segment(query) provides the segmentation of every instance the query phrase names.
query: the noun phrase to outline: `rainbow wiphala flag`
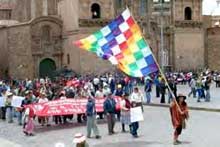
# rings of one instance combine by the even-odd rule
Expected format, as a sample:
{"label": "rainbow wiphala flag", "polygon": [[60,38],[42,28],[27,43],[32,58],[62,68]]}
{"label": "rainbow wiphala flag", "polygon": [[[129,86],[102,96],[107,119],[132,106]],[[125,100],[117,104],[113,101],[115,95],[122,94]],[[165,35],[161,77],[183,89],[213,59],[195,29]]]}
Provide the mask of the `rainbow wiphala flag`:
{"label": "rainbow wiphala flag", "polygon": [[127,74],[134,77],[142,77],[154,72],[158,71],[158,68],[151,51],[149,46],[146,42],[142,35],[141,31],[139,27],[136,23],[131,15],[130,11],[127,8],[123,13],[111,22],[106,26],[100,30],[89,36],[74,43],[74,44],[83,49],[96,53],[100,57],[108,60],[113,64],[117,64],[120,69]]}

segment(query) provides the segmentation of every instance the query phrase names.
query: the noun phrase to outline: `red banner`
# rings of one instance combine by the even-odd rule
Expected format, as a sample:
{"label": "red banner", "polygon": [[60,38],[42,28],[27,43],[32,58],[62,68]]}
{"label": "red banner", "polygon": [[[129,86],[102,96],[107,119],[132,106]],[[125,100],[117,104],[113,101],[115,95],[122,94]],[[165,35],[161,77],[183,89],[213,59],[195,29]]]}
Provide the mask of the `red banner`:
{"label": "red banner", "polygon": [[[78,114],[82,114],[86,112],[86,106],[88,99],[83,98],[81,99],[71,99],[59,100],[55,100],[44,103],[41,103],[33,104],[30,106],[34,109],[35,115],[40,116],[50,116],[63,115]],[[105,99],[103,98],[99,98],[95,100],[96,104],[96,112],[103,112],[103,104]],[[120,109],[120,97],[115,97],[115,100],[117,104],[116,107],[116,109]]]}

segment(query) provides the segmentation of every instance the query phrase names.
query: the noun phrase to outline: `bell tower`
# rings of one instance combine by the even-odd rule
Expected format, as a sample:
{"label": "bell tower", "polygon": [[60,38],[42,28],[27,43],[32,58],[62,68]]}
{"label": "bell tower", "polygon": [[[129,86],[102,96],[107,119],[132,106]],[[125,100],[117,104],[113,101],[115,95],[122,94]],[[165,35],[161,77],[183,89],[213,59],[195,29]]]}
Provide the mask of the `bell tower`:
{"label": "bell tower", "polygon": [[175,70],[179,71],[180,70],[184,71],[189,70],[195,70],[200,69],[204,67],[204,34],[202,18],[202,0],[172,0],[171,20],[172,28],[172,62],[174,69]]}

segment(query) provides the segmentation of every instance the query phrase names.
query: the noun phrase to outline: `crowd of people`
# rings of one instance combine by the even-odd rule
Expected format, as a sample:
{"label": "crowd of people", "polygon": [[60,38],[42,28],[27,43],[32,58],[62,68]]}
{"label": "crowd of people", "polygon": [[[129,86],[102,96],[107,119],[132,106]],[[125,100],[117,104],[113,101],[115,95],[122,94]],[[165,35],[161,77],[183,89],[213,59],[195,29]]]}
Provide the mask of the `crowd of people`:
{"label": "crowd of people", "polygon": [[[128,126],[129,130],[133,137],[138,137],[137,131],[139,127],[138,122],[130,122],[130,109],[136,107],[141,107],[143,111],[143,104],[148,104],[152,102],[152,94],[153,86],[155,86],[156,97],[160,97],[160,103],[166,103],[166,94],[168,97],[167,102],[176,107],[176,105],[172,103],[174,97],[178,99],[180,96],[177,95],[178,91],[177,84],[188,84],[191,90],[188,95],[188,97],[194,96],[199,103],[203,98],[206,102],[210,102],[210,86],[212,81],[216,82],[216,87],[218,87],[219,75],[217,72],[203,72],[202,74],[186,73],[165,73],[166,79],[161,74],[153,74],[144,78],[131,78],[120,73],[106,74],[99,76],[90,75],[71,78],[58,77],[53,80],[48,78],[31,80],[27,79],[22,81],[13,79],[0,81],[0,90],[1,96],[4,100],[4,105],[1,105],[0,114],[0,118],[3,120],[7,120],[8,123],[13,123],[15,116],[19,125],[23,125],[24,133],[29,136],[33,136],[34,120],[38,120],[39,124],[43,126],[49,126],[53,120],[57,124],[64,124],[73,119],[73,115],[46,117],[40,117],[36,118],[31,107],[24,107],[30,104],[47,102],[53,100],[71,98],[75,99],[82,98],[88,98],[88,100],[85,113],[76,115],[77,123],[87,122],[87,137],[91,138],[91,132],[94,131],[95,136],[98,140],[101,137],[96,122],[95,100],[98,98],[105,98],[104,107],[103,105],[104,112],[98,113],[99,119],[103,119],[105,117],[107,120],[109,136],[115,133],[114,128],[116,120],[121,121],[121,131],[126,133],[126,126]],[[11,103],[13,95],[25,97],[20,107],[13,107]],[[120,110],[116,110],[116,103],[113,96],[117,96],[121,97]],[[179,100],[184,107],[183,110],[180,109],[181,114],[188,118],[185,102]],[[178,143],[177,137],[181,132],[178,125],[174,137],[175,143]],[[185,101],[186,96],[182,96]],[[177,115],[175,111],[171,113]]]}

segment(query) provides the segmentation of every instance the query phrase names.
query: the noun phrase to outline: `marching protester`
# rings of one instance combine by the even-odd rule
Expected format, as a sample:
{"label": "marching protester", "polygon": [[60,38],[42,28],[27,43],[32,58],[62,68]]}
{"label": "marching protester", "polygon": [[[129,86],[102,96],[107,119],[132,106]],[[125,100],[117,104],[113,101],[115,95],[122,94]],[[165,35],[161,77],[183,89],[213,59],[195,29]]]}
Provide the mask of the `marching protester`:
{"label": "marching protester", "polygon": [[[49,121],[49,117],[47,116],[43,117],[38,117],[39,119],[39,121],[42,127],[43,126],[46,124],[48,126],[50,126]],[[45,94],[43,91],[40,93],[40,97],[38,103],[43,103],[48,102],[48,100],[46,96],[46,92]]]}
{"label": "marching protester", "polygon": [[133,92],[132,93],[130,97],[130,101],[133,102],[135,102],[135,106],[140,106],[142,109],[143,111],[143,96],[141,92],[139,91],[138,87],[135,87]]}
{"label": "marching protester", "polygon": [[96,110],[95,103],[95,99],[91,98],[93,97],[88,97],[88,101],[86,107],[87,124],[87,138],[91,138],[91,132],[92,130],[95,135],[96,140],[97,139],[101,138],[101,135],[100,137],[99,132],[96,121]]}
{"label": "marching protester", "polygon": [[[135,88],[134,91],[133,97],[131,94],[131,107],[133,108],[138,107],[142,107],[142,112],[143,110],[142,104],[140,104],[141,95],[137,93],[140,93],[138,92],[138,88]],[[137,120],[136,122],[132,122],[130,126],[130,132],[134,138],[138,138],[138,134],[137,132],[139,128],[139,123]]]}
{"label": "marching protester", "polygon": [[29,91],[25,91],[25,96],[21,103],[21,107],[18,107],[17,109],[17,113],[18,121],[19,125],[22,125],[23,123],[23,128],[25,128],[25,124],[26,125],[24,121],[22,121],[22,117],[24,113],[25,109],[25,106],[29,104],[31,104],[31,100],[29,96]]}
{"label": "marching protester", "polygon": [[25,123],[24,122],[25,126],[23,132],[26,134],[24,135],[30,136],[34,136],[33,132],[34,130],[34,120],[33,122],[34,116],[34,111],[32,107],[30,106],[26,106],[23,118]]}
{"label": "marching protester", "polygon": [[152,85],[152,81],[149,79],[147,79],[145,85],[144,91],[145,91],[146,98],[145,102],[148,104],[151,103],[151,99]]}
{"label": "marching protester", "polygon": [[166,103],[165,98],[166,91],[167,85],[166,87],[165,81],[166,80],[162,79],[160,85],[160,90],[161,98],[160,103]]}
{"label": "marching protester", "polygon": [[156,97],[159,98],[160,96],[160,81],[161,79],[159,75],[157,76],[155,76],[154,81],[156,88]]}
{"label": "marching protester", "polygon": [[9,123],[13,123],[14,109],[12,105],[11,104],[13,96],[13,95],[11,92],[7,92],[6,95],[5,107],[6,109],[6,118],[8,122]]}
{"label": "marching protester", "polygon": [[180,94],[176,97],[176,101],[173,101],[170,106],[170,110],[172,122],[174,129],[175,129],[173,139],[174,140],[173,144],[176,145],[180,144],[181,143],[178,139],[178,138],[182,131],[182,129],[185,129],[186,125],[185,120],[189,118],[189,115],[188,108],[187,104],[185,100],[186,100],[186,96],[185,96],[181,94]]}
{"label": "marching protester", "polygon": [[108,129],[109,135],[111,135],[115,133],[114,131],[115,121],[115,117],[116,103],[115,99],[113,97],[111,92],[110,92],[107,97],[105,101],[104,102],[104,113],[106,114],[107,118]]}
{"label": "marching protester", "polygon": [[203,79],[199,78],[198,79],[196,82],[196,89],[198,93],[198,97],[197,102],[201,102],[199,101],[203,98],[204,99],[205,98],[203,86],[202,80]]}
{"label": "marching protester", "polygon": [[210,93],[211,79],[211,78],[209,75],[206,79],[204,89],[205,87],[205,94],[206,92],[205,96],[205,100],[206,102],[210,102],[210,96],[211,98]]}
{"label": "marching protester", "polygon": [[[5,103],[5,101],[7,97],[6,92],[7,94],[7,88],[4,86],[2,86],[1,93],[1,95],[3,99],[3,103]],[[1,119],[4,120],[6,119],[6,109],[5,104],[3,104],[1,107]]]}
{"label": "marching protester", "polygon": [[189,92],[188,97],[192,96],[190,95],[193,94],[193,98],[196,98],[196,81],[194,77],[192,77],[189,83],[189,85],[191,89],[190,94]]}
{"label": "marching protester", "polygon": [[[122,96],[124,92],[121,84],[118,84],[116,90],[114,92],[114,96],[117,96],[122,97]],[[116,110],[116,113],[118,121],[120,121],[120,115],[121,117],[120,110]]]}
{"label": "marching protester", "polygon": [[122,99],[120,103],[121,115],[122,133],[123,131],[123,133],[126,132],[125,125],[128,125],[130,129],[130,123],[131,125],[130,118],[130,112],[131,104],[128,98],[130,96],[126,93],[121,97]]}

